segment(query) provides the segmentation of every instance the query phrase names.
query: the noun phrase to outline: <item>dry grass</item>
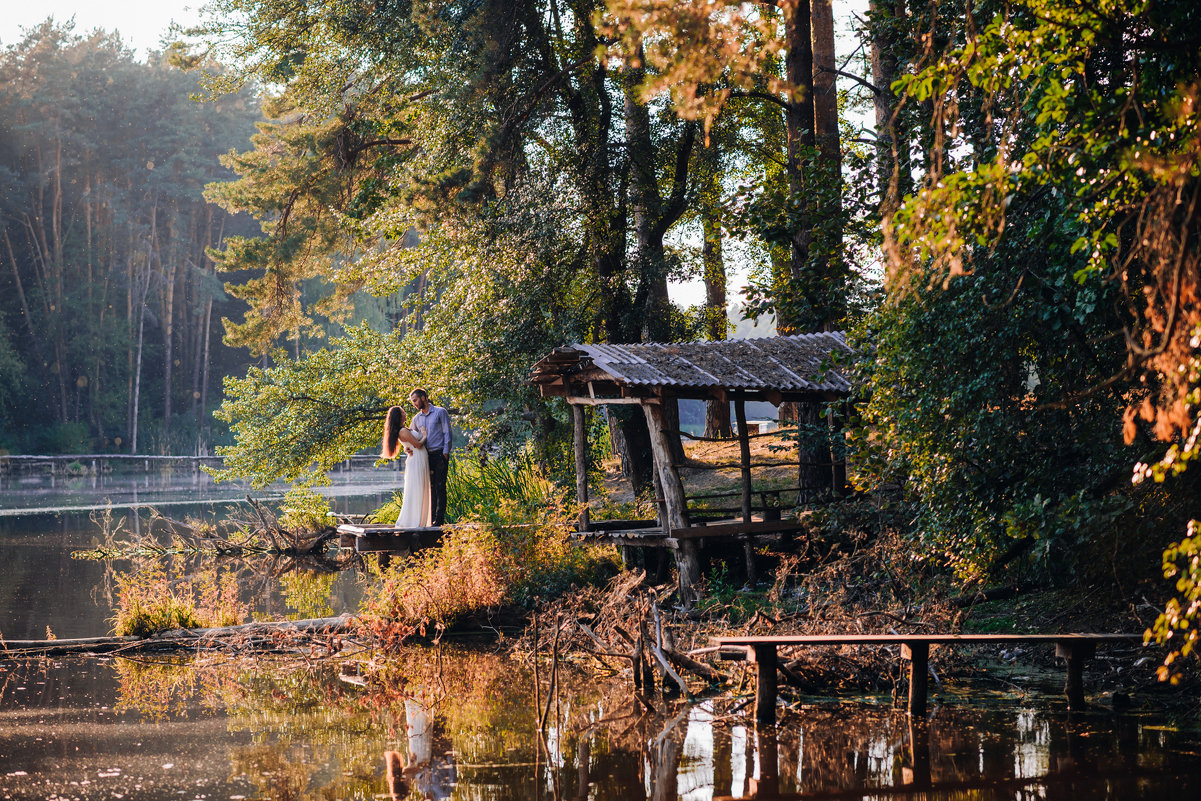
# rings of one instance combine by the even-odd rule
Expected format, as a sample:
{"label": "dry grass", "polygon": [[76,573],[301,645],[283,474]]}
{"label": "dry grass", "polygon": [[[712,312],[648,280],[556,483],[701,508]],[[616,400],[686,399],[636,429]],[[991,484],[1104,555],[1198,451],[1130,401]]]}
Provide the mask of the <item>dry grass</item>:
{"label": "dry grass", "polygon": [[[506,524],[478,519],[465,521],[446,531],[440,547],[424,550],[388,570],[364,592],[363,612],[386,645],[399,645],[413,630],[444,629],[473,614],[504,605],[527,606],[537,596],[564,594],[572,584],[586,584],[609,575],[617,568],[612,549],[601,546],[581,546],[570,541],[575,509],[560,502],[541,510],[536,518],[527,517],[524,509],[507,510],[504,503],[498,511],[499,518],[523,518],[529,522]],[[395,631],[397,637],[380,635]]]}
{"label": "dry grass", "polygon": [[196,573],[186,573],[174,562],[170,568],[153,562],[149,567],[116,578],[118,594],[112,632],[118,636],[148,636],[157,632],[178,629],[238,625],[246,619],[249,610],[239,600],[237,576],[233,570],[211,567]]}

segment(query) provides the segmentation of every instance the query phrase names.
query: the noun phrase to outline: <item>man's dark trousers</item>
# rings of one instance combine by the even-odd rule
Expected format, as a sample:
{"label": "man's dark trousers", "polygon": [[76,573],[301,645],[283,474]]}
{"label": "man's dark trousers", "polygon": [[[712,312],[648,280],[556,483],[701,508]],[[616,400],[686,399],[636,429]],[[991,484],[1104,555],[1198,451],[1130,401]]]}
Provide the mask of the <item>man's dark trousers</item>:
{"label": "man's dark trousers", "polygon": [[446,509],[448,459],[442,450],[429,450],[428,457],[430,474],[431,496],[431,510],[432,524],[436,526],[444,525]]}

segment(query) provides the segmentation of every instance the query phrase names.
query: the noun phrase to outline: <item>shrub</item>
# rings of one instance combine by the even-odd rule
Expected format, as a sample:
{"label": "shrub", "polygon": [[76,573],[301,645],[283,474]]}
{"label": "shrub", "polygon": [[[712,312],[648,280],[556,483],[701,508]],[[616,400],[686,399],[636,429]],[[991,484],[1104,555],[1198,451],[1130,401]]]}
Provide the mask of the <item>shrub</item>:
{"label": "shrub", "polygon": [[210,568],[186,579],[171,576],[161,564],[153,564],[144,570],[116,577],[118,596],[115,614],[112,620],[114,634],[118,636],[147,636],[160,631],[182,628],[237,625],[245,619],[246,611],[239,599],[235,572]]}
{"label": "shrub", "polygon": [[[508,604],[529,605],[536,596],[562,593],[573,584],[595,582],[616,571],[616,558],[612,548],[576,545],[569,540],[577,510],[565,501],[565,493],[546,480],[528,460],[512,464],[495,462],[485,467],[462,465],[455,473],[456,496],[462,512],[461,523],[445,533],[440,547],[426,550],[391,568],[364,593],[363,612],[370,618],[403,622],[411,625],[445,627],[486,608]],[[467,476],[483,477],[479,486],[468,486]],[[466,505],[468,498],[474,498],[474,509]]]}
{"label": "shrub", "polygon": [[331,527],[330,508],[329,500],[319,492],[306,487],[294,486],[286,493],[279,522],[282,528],[292,533],[315,533]]}

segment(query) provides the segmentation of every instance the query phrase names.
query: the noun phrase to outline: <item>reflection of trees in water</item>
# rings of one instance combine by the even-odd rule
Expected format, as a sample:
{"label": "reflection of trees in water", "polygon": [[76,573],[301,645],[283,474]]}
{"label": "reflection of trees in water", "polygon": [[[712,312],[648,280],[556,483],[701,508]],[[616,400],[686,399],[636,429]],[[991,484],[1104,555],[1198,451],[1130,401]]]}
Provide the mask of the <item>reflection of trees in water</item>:
{"label": "reflection of trees in water", "polygon": [[[737,699],[713,699],[694,705],[650,699],[655,711],[633,698],[627,684],[603,684],[562,667],[543,737],[539,733],[532,673],[501,654],[445,647],[408,649],[397,656],[355,664],[265,659],[119,667],[124,708],[138,708],[152,715],[172,715],[187,707],[209,705],[228,713],[230,732],[249,732],[253,744],[232,749],[231,770],[256,784],[263,798],[395,797],[512,800],[614,801],[634,798],[697,801],[717,796],[771,798],[774,794],[908,786],[915,791],[960,783],[971,786],[952,791],[973,798],[1017,798],[1040,785],[1014,785],[1013,780],[1032,775],[1093,775],[1096,770],[1169,766],[1171,754],[1161,732],[1095,718],[1068,724],[1055,714],[1012,709],[941,708],[923,723],[890,708],[860,704],[822,705],[783,715],[780,727],[757,729],[748,720],[749,708]],[[1051,780],[1045,798],[1071,790]]]}
{"label": "reflection of trees in water", "polygon": [[260,554],[235,558],[195,553],[143,552],[131,554],[124,558],[103,560],[104,574],[91,591],[92,599],[102,608],[117,612],[121,601],[117,588],[122,581],[137,584],[139,578],[161,574],[183,598],[204,598],[204,586],[214,575],[229,576],[238,588],[239,601],[247,617],[257,620],[286,619],[331,616],[335,606],[354,609],[353,598],[334,598],[340,572],[348,567],[361,566],[361,557],[355,553],[342,560],[333,560],[317,555],[295,556]]}

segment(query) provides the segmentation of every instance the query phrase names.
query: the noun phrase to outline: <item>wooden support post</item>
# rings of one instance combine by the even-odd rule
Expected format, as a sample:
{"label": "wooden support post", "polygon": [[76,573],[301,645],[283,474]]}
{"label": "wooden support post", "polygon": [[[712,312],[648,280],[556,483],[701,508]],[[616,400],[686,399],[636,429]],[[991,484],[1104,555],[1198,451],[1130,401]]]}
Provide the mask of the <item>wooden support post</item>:
{"label": "wooden support post", "polygon": [[1095,643],[1091,641],[1061,641],[1056,643],[1055,657],[1065,659],[1067,670],[1065,692],[1067,696],[1069,709],[1077,710],[1085,708],[1085,700],[1083,686],[1083,663],[1095,655]]}
{"label": "wooden support post", "polygon": [[572,408],[574,429],[573,438],[575,462],[577,503],[581,505],[578,523],[578,531],[588,531],[590,526],[588,479],[587,473],[588,467],[588,441],[585,414],[583,405],[573,404]]}
{"label": "wooden support post", "polygon": [[928,672],[929,643],[923,642],[903,643],[901,647],[901,658],[910,661],[910,675],[908,705],[908,713],[912,716],[925,716],[927,709]]}
{"label": "wooden support post", "polygon": [[[741,483],[741,509],[743,521],[748,523],[752,521],[751,510],[751,480],[749,435],[746,418],[745,401],[741,396],[734,401],[740,451]],[[748,585],[753,585],[757,578],[754,560],[754,551],[750,536],[745,536],[743,546]]]}
{"label": "wooden support post", "polygon": [[[659,403],[649,400],[642,404],[649,429],[655,470],[664,504],[664,528],[669,534],[671,529],[683,529],[689,526],[686,499],[677,467],[672,460],[664,410]],[[696,586],[700,579],[700,564],[696,540],[688,538],[682,541],[676,553],[679,577],[679,591],[681,602],[689,607],[696,599]]]}
{"label": "wooden support post", "polygon": [[760,724],[774,724],[776,720],[775,710],[777,695],[777,653],[775,644],[766,643],[752,645],[748,657],[757,665],[757,677],[755,711],[756,722]]}
{"label": "wooden support post", "polygon": [[847,475],[845,437],[841,420],[835,414],[832,404],[827,410],[827,421],[830,439],[830,455],[832,467],[833,494],[836,498],[846,495],[847,485]]}

